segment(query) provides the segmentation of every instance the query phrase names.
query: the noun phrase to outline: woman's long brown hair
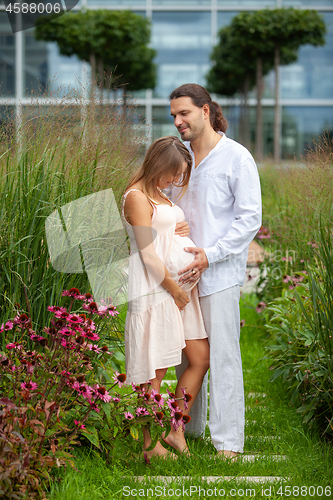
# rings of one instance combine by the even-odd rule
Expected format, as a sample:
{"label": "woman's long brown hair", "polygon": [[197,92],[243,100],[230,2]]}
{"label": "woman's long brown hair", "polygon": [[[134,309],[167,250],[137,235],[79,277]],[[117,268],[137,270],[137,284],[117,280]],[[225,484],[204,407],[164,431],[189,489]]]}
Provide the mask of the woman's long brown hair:
{"label": "woman's long brown hair", "polygon": [[175,185],[182,188],[179,196],[182,197],[186,190],[190,177],[192,165],[192,158],[188,150],[180,140],[174,136],[167,136],[157,140],[149,147],[142,165],[132,176],[127,184],[126,191],[134,184],[143,179],[143,185],[142,189],[144,193],[152,203],[157,204],[154,198],[160,179],[164,176],[170,174],[176,176],[182,168],[184,161],[187,163],[187,167],[179,182]]}

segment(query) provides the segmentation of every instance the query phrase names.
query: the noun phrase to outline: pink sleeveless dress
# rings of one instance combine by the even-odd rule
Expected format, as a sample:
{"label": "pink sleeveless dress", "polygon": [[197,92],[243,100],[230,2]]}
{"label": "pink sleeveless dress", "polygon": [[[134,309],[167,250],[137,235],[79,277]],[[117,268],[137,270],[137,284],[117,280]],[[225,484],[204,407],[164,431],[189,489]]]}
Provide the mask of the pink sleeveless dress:
{"label": "pink sleeveless dress", "polygon": [[[131,189],[125,193],[123,200],[122,214],[123,222],[129,236],[130,248],[128,298],[128,309],[125,326],[125,345],[127,381],[131,383],[140,384],[155,378],[157,369],[175,366],[181,363],[182,350],[185,346],[185,340],[200,339],[207,337],[200,307],[196,283],[190,286],[186,283],[183,287],[189,295],[190,301],[182,312],[178,309],[171,294],[160,285],[147,271],[140,257],[132,226],[125,219],[123,209],[126,197],[129,192],[136,189]],[[162,261],[173,279],[178,282],[179,278],[178,272],[192,262],[194,258],[194,254],[186,252],[183,247],[192,247],[196,246],[190,238],[175,235],[175,227],[177,223],[184,220],[184,214],[181,208],[173,204],[159,204],[153,207],[154,211],[151,222],[155,252]]]}

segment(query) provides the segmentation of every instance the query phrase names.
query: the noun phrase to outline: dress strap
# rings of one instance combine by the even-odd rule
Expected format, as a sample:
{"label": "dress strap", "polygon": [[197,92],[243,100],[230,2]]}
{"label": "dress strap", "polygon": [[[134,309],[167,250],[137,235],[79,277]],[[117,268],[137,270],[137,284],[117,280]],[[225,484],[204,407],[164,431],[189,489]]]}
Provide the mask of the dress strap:
{"label": "dress strap", "polygon": [[[123,196],[122,207],[122,214],[124,217],[125,219],[124,212],[124,206],[126,199],[127,195],[132,191],[138,191],[142,193],[142,191],[138,189],[134,188],[132,188],[127,191],[126,192]],[[148,202],[150,203],[153,209],[152,220],[154,217],[156,212],[156,208],[154,204],[150,201],[148,197],[147,198]]]}

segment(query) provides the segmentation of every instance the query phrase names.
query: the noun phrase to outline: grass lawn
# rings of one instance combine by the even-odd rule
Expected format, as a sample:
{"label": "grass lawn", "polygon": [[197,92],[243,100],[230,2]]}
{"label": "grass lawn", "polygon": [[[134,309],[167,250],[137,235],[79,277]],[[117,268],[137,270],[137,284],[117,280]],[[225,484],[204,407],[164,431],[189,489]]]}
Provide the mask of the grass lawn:
{"label": "grass lawn", "polygon": [[[332,447],[320,441],[317,435],[311,434],[303,429],[300,416],[290,407],[283,387],[279,382],[269,383],[269,365],[263,358],[264,354],[265,331],[260,325],[259,317],[254,308],[257,300],[255,296],[244,296],[241,300],[241,319],[245,319],[245,326],[241,331],[241,341],[246,403],[245,455],[234,462],[216,459],[214,448],[210,441],[208,427],[204,439],[188,439],[191,457],[179,457],[176,461],[160,459],[152,460],[150,465],[146,465],[142,457],[126,462],[118,462],[108,466],[96,451],[82,448],[74,450],[77,471],[69,469],[57,471],[49,492],[45,496],[50,500],[109,500],[127,498],[190,498],[194,499],[223,498],[265,498],[270,499],[331,498],[333,467]],[[170,381],[175,379],[174,370],[169,370],[167,377]],[[170,476],[170,482],[166,483],[155,476]],[[218,481],[209,482],[209,476],[219,477]],[[262,477],[260,484],[249,478]],[[138,483],[137,476],[143,477]]]}

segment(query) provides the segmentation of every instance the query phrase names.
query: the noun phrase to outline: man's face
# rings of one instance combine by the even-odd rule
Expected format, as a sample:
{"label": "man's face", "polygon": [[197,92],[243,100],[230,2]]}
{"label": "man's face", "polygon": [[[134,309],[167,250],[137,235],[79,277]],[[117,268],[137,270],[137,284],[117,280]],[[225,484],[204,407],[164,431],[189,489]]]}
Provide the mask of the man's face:
{"label": "man's face", "polygon": [[174,119],[174,123],[184,141],[188,141],[193,142],[205,131],[205,116],[209,118],[207,114],[206,105],[204,107],[200,108],[194,105],[190,97],[179,97],[181,98],[172,99],[170,103],[171,115]]}

